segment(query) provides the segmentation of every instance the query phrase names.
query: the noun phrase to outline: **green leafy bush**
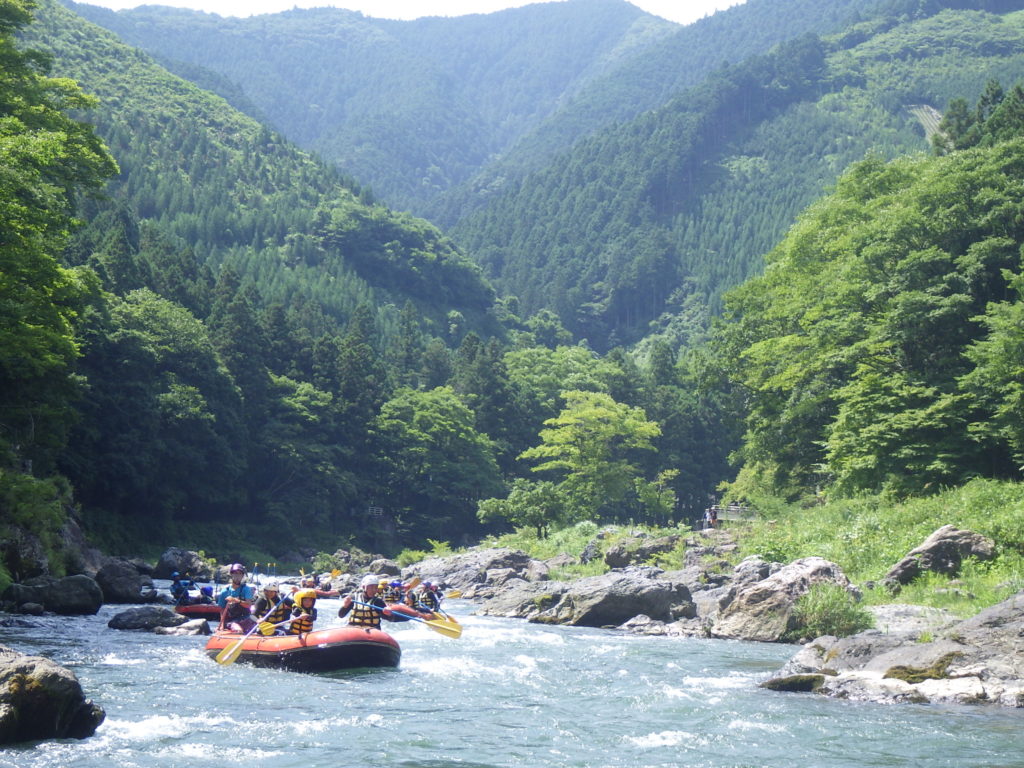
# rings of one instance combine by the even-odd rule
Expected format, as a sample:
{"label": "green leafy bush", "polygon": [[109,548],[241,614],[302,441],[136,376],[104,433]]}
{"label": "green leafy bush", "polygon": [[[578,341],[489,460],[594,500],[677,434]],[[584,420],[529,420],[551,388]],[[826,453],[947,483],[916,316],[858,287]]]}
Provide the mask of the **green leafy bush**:
{"label": "green leafy bush", "polygon": [[874,626],[874,619],[871,613],[857,603],[854,597],[839,584],[819,584],[813,586],[807,593],[796,601],[791,621],[792,627],[788,634],[790,639],[828,635],[845,637],[870,628]]}

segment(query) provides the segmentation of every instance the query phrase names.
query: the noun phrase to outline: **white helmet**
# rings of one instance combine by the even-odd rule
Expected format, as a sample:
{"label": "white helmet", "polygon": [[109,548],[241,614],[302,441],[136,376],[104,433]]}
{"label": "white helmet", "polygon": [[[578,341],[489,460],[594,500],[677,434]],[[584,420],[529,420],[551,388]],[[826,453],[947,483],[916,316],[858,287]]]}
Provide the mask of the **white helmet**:
{"label": "white helmet", "polygon": [[376,586],[378,583],[378,577],[372,574],[368,574],[363,577],[359,585],[364,588],[372,585]]}

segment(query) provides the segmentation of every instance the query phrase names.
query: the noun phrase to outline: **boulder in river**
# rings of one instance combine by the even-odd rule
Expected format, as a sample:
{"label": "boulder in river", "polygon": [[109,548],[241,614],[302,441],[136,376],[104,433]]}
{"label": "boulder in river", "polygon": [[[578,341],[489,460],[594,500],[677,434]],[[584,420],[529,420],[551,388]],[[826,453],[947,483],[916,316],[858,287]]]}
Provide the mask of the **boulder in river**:
{"label": "boulder in river", "polygon": [[193,579],[208,580],[214,576],[214,572],[209,563],[200,556],[197,552],[171,547],[162,554],[152,574],[153,578],[170,579],[173,572],[178,571],[182,576],[189,574]]}
{"label": "boulder in river", "polygon": [[968,557],[974,557],[980,560],[991,560],[995,555],[995,545],[994,541],[980,534],[968,530],[958,529],[951,525],[944,525],[935,531],[890,570],[883,579],[883,583],[891,585],[905,585],[910,583],[923,573],[929,571],[951,576],[958,574],[963,560]]}
{"label": "boulder in river", "polygon": [[203,636],[211,634],[211,630],[208,622],[204,619],[193,619],[176,626],[157,626],[152,630],[156,634],[164,635],[187,636]]}
{"label": "boulder in river", "polygon": [[484,614],[525,618],[532,622],[597,627],[618,626],[641,613],[657,621],[673,621],[679,618],[691,618],[696,613],[685,584],[657,579],[660,570],[652,568],[629,568],[569,582],[548,581],[532,583],[520,580],[508,582],[507,588],[485,602],[480,612]]}
{"label": "boulder in river", "polygon": [[810,557],[797,560],[779,569],[765,578],[750,582],[738,588],[732,600],[720,611],[711,628],[711,636],[720,638],[775,642],[781,641],[789,630],[795,602],[815,585],[825,583],[839,584],[853,593],[853,587],[839,566],[820,557]]}
{"label": "boulder in river", "polygon": [[28,580],[22,584],[10,584],[3,594],[3,600],[21,606],[27,603],[36,603],[44,606],[45,610],[62,615],[95,615],[103,603],[103,593],[97,582],[88,576],[79,574],[62,578],[48,577],[38,577]]}
{"label": "boulder in river", "polygon": [[126,560],[110,559],[97,571],[95,579],[100,586],[102,590],[105,603],[119,603],[134,604],[151,602],[155,595],[152,591],[153,583],[151,577],[142,575],[135,564]]}
{"label": "boulder in river", "polygon": [[149,605],[129,609],[115,614],[108,622],[108,627],[112,629],[125,630],[153,630],[159,627],[176,627],[188,623],[188,618],[164,606]]}
{"label": "boulder in river", "polygon": [[92,735],[105,718],[104,711],[85,697],[77,677],[69,670],[45,658],[25,655],[4,646],[0,646],[0,745],[60,738],[84,739]]}
{"label": "boulder in river", "polygon": [[1015,596],[972,617],[936,632],[933,637],[915,631],[886,634],[873,630],[842,639],[826,636],[807,643],[777,674],[761,685],[774,690],[815,692],[839,698],[886,703],[996,704],[1024,709],[1024,656],[1021,639],[1024,635],[1024,591]]}
{"label": "boulder in river", "polygon": [[466,597],[472,597],[475,593],[471,589],[488,583],[488,572],[500,573],[505,580],[505,569],[509,569],[524,579],[534,561],[525,552],[507,548],[486,548],[471,550],[465,553],[446,557],[431,557],[407,567],[401,572],[404,580],[417,576],[422,579],[435,579],[446,586],[458,589],[464,592]]}

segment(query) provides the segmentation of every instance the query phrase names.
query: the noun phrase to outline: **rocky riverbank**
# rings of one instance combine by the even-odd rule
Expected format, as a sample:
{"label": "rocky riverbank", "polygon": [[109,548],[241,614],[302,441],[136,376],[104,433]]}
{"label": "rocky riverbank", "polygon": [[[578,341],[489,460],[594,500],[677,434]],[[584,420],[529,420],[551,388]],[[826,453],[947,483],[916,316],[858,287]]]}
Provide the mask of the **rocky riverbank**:
{"label": "rocky riverbank", "polygon": [[[684,569],[669,571],[634,563],[677,543],[657,540],[624,542],[605,553],[620,565],[605,574],[568,581],[551,580],[551,570],[574,560],[570,554],[540,562],[515,549],[480,549],[449,557],[429,559],[403,569],[403,578],[418,577],[438,581],[479,603],[479,614],[520,618],[537,623],[616,628],[638,634],[780,642],[792,637],[796,601],[816,584],[834,584],[858,598],[861,593],[836,564],[813,556],[782,565],[751,556],[733,567],[725,557],[736,549],[728,533],[713,530],[694,533],[687,542]],[[820,637],[805,643],[790,662],[764,685],[775,690],[809,691],[841,698],[891,703],[904,702],[985,703],[1024,708],[1024,592],[963,622],[939,610],[910,605],[891,604],[872,607],[876,628],[846,638]],[[954,576],[965,556],[986,559],[994,549],[989,539],[946,525],[936,531],[892,568],[885,578],[885,586],[894,592],[927,569]]]}

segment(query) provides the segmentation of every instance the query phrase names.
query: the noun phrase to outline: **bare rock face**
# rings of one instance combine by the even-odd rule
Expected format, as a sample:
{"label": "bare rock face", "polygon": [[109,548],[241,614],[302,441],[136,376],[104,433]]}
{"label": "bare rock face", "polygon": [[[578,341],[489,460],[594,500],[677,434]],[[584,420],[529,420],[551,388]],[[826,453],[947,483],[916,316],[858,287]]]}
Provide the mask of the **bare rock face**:
{"label": "bare rock face", "polygon": [[905,585],[910,583],[927,570],[951,576],[958,574],[962,563],[966,557],[975,557],[981,560],[989,560],[995,556],[995,544],[991,539],[971,531],[958,529],[951,525],[945,525],[933,532],[923,543],[913,550],[890,570],[883,579],[883,583],[894,585]]}
{"label": "bare rock face", "polygon": [[85,698],[78,680],[71,671],[45,658],[25,655],[0,645],[0,744],[5,744],[63,738],[83,739],[92,735],[105,718],[104,710]]}
{"label": "bare rock face", "polygon": [[821,637],[806,645],[777,673],[762,685],[775,690],[815,692],[839,698],[887,703],[995,704],[1024,709],[1024,596],[1023,592],[970,618],[938,631],[930,642],[921,642],[923,635],[916,631],[884,634],[874,629],[848,638]]}
{"label": "bare rock face", "polygon": [[779,569],[765,578],[750,582],[738,588],[730,603],[720,611],[711,629],[712,637],[770,642],[779,642],[789,629],[794,605],[797,599],[807,593],[812,586],[823,583],[836,583],[852,591],[852,586],[838,565],[819,557],[811,557],[797,560]]}

